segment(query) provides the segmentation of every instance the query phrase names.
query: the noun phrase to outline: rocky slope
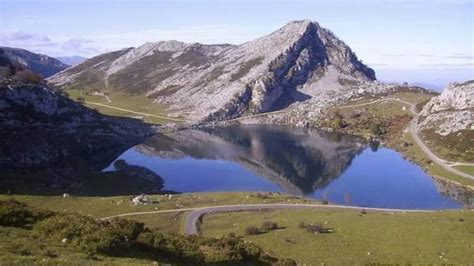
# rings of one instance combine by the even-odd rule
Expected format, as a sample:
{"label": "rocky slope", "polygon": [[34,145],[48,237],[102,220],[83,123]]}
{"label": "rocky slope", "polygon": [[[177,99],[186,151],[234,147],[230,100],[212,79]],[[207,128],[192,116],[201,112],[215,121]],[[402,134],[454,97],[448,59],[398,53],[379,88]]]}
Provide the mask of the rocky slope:
{"label": "rocky slope", "polygon": [[6,47],[0,47],[1,53],[5,55],[11,62],[19,64],[31,70],[45,78],[55,74],[67,68],[69,66],[54,58],[45,55],[33,53],[29,51],[23,49]]}
{"label": "rocky slope", "polygon": [[420,112],[419,125],[420,129],[435,129],[435,132],[444,136],[463,130],[474,130],[474,81],[470,81],[460,84],[451,84],[446,87],[439,96],[432,98],[424,107],[421,113]]}
{"label": "rocky slope", "polygon": [[44,82],[30,82],[18,80],[12,63],[5,57],[0,56],[0,70],[9,69],[9,75],[5,75],[4,71],[0,71],[0,169],[14,169],[47,168],[63,161],[78,162],[80,157],[96,166],[101,163],[101,158],[111,160],[110,156],[140,141],[151,134],[151,129],[147,126],[128,119],[119,120],[104,116],[98,113],[72,101],[46,86]]}
{"label": "rocky slope", "polygon": [[180,115],[192,120],[219,120],[281,109],[290,106],[298,106],[303,102],[315,106],[327,106],[344,101],[356,96],[371,93],[381,93],[394,88],[375,83],[375,72],[360,61],[349,47],[328,30],[311,21],[292,21],[280,29],[264,37],[239,45],[205,45],[196,43],[192,44],[170,41],[145,44],[137,48],[129,48],[95,57],[55,75],[49,79],[51,83],[65,89],[69,88],[119,91],[134,94],[145,94],[156,102],[167,105],[171,115]]}

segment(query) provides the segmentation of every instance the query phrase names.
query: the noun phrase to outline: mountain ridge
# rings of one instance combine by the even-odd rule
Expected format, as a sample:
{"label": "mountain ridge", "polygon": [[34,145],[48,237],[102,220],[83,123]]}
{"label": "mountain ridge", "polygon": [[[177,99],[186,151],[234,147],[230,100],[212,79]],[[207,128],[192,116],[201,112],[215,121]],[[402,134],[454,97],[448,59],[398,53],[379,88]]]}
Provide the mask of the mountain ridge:
{"label": "mountain ridge", "polygon": [[59,60],[55,58],[42,54],[34,53],[25,49],[8,47],[1,47],[0,45],[0,49],[4,51],[4,55],[9,58],[13,62],[19,64],[25,67],[30,69],[40,75],[44,78],[46,78],[70,67]]}
{"label": "mountain ridge", "polygon": [[171,115],[185,117],[191,120],[219,120],[241,116],[245,114],[255,114],[285,108],[292,104],[315,98],[316,102],[325,103],[329,94],[337,93],[337,89],[318,82],[328,77],[332,82],[339,79],[348,80],[348,83],[360,83],[373,82],[376,78],[373,70],[361,62],[350,48],[330,31],[308,20],[290,22],[273,33],[239,45],[220,44],[212,45],[195,43],[189,44],[176,41],[164,41],[145,44],[136,48],[127,48],[95,57],[59,73],[49,79],[50,83],[62,89],[109,90],[132,94],[144,94],[156,102],[167,106]]}

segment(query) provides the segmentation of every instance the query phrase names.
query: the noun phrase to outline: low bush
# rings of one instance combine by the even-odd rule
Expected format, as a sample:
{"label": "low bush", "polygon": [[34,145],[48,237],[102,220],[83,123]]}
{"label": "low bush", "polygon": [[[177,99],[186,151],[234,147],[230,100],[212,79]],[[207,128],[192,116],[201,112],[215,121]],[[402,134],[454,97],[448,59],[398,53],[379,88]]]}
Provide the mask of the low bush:
{"label": "low bush", "polygon": [[246,234],[249,235],[257,235],[261,233],[259,229],[255,226],[250,226],[246,228]]}
{"label": "low bush", "polygon": [[[0,201],[0,222],[2,226],[34,225],[33,232],[37,240],[53,240],[76,249],[85,253],[91,258],[95,258],[96,254],[102,254],[116,256],[134,256],[138,253],[154,258],[166,257],[175,261],[202,264],[210,263],[227,264],[238,264],[243,263],[263,265],[294,265],[294,260],[280,260],[267,254],[259,247],[233,235],[217,239],[205,238],[198,236],[186,236],[174,234],[169,234],[144,228],[143,224],[132,220],[114,219],[105,221],[78,214],[58,213],[34,210],[23,203],[12,201]],[[261,225],[268,230],[279,227],[275,223],[268,222]],[[251,231],[255,233],[261,233],[257,227],[251,227]],[[47,256],[53,257],[57,254],[45,250]]]}
{"label": "low bush", "polygon": [[108,254],[117,254],[132,247],[134,242],[143,230],[143,224],[128,220],[116,219],[109,221],[99,221],[89,217],[75,214],[58,214],[42,221],[36,225],[34,229],[43,237],[54,238],[60,241],[63,239],[84,251],[91,254],[101,253]]}
{"label": "low bush", "polygon": [[225,237],[217,239],[204,238],[199,236],[186,236],[174,234],[168,234],[149,230],[145,230],[138,238],[138,242],[154,253],[180,258],[185,261],[189,261],[195,263],[227,263],[248,262],[262,264],[273,264],[281,261],[266,254],[262,249],[257,246],[235,237]]}
{"label": "low bush", "polygon": [[298,226],[298,227],[302,229],[306,228],[306,223],[301,221]]}
{"label": "low bush", "polygon": [[261,225],[260,230],[264,232],[268,232],[269,231],[278,229],[278,224],[274,222],[268,221],[266,221]]}
{"label": "low bush", "polygon": [[304,229],[306,229],[307,232],[310,232],[316,234],[329,233],[333,232],[333,230],[328,228],[324,228],[322,225],[318,224],[312,224],[314,223],[309,224],[302,222],[300,222],[298,227]]}
{"label": "low bush", "polygon": [[306,226],[306,230],[309,232],[319,234],[319,233],[323,233],[324,231],[324,229],[322,225],[318,224],[311,224]]}
{"label": "low bush", "polygon": [[33,224],[54,214],[48,211],[40,211],[30,208],[27,204],[19,202],[15,200],[6,200],[4,201],[0,201],[0,226],[22,227]]}

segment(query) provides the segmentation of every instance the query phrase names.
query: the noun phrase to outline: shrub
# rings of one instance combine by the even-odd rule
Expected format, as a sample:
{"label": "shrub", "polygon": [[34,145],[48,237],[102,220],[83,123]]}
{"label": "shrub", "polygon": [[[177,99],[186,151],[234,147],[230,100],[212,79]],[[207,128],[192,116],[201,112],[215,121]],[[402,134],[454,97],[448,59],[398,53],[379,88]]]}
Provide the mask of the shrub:
{"label": "shrub", "polygon": [[27,204],[19,202],[15,200],[7,200],[3,201],[0,201],[0,225],[5,226],[20,227],[33,224],[54,214],[48,211],[39,211],[29,207]]}
{"label": "shrub", "polygon": [[334,117],[331,121],[331,127],[335,129],[339,129],[344,127],[343,116],[338,112],[337,111],[334,115]]}
{"label": "shrub", "polygon": [[377,136],[381,134],[382,132],[381,128],[381,124],[377,123],[372,123],[370,126],[370,130],[372,134]]}
{"label": "shrub", "polygon": [[260,234],[260,230],[256,227],[254,226],[250,226],[246,228],[246,234],[249,235],[256,235]]}
{"label": "shrub", "polygon": [[261,228],[260,226],[261,231],[266,232],[273,230],[279,229],[278,228],[278,224],[274,222],[269,221],[265,221],[261,226]]}
{"label": "shrub", "polygon": [[324,228],[322,225],[318,224],[307,224],[303,222],[300,222],[299,227],[300,228],[304,229],[305,227],[306,231],[317,234],[325,233],[329,233],[333,231],[332,229]]}
{"label": "shrub", "polygon": [[322,225],[318,224],[310,224],[306,226],[306,230],[309,232],[319,234],[324,232],[325,230]]}
{"label": "shrub", "polygon": [[108,228],[114,233],[125,239],[125,241],[135,241],[138,237],[141,232],[143,232],[144,228],[144,224],[142,223],[124,219],[118,219],[116,218],[105,222]]}
{"label": "shrub", "polygon": [[304,229],[305,227],[306,229],[306,223],[302,221],[301,221],[298,226],[298,228]]}
{"label": "shrub", "polygon": [[131,247],[136,239],[143,229],[143,224],[132,221],[118,219],[110,221],[99,221],[89,217],[75,214],[59,214],[44,220],[35,226],[35,231],[45,237],[56,238],[58,241],[65,238],[75,246],[84,251],[91,254],[101,253],[108,254],[116,254]]}
{"label": "shrub", "polygon": [[256,197],[260,199],[268,199],[269,197],[267,194],[263,193],[258,193],[256,194],[252,194],[253,197]]}
{"label": "shrub", "polygon": [[22,69],[18,71],[17,70],[15,77],[15,79],[23,83],[32,84],[41,84],[43,81],[43,79],[37,74],[31,70],[29,69]]}
{"label": "shrub", "polygon": [[79,102],[85,102],[85,98],[83,97],[78,97],[75,99]]}

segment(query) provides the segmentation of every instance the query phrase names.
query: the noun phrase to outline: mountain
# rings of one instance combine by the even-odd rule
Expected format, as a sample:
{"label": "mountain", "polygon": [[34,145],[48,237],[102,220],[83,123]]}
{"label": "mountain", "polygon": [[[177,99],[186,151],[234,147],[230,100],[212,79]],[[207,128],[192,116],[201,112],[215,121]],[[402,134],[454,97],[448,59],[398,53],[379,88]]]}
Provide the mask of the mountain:
{"label": "mountain", "polygon": [[74,56],[68,56],[56,57],[56,59],[57,59],[63,63],[69,66],[72,66],[77,65],[87,60],[87,58],[80,56],[76,56],[76,55]]}
{"label": "mountain", "polygon": [[435,129],[436,133],[444,136],[455,133],[461,130],[474,130],[474,118],[473,114],[474,108],[474,81],[470,81],[460,84],[456,83],[452,83],[445,88],[440,95],[432,98],[424,107],[420,115],[419,124],[421,129]]}
{"label": "mountain", "polygon": [[349,47],[331,32],[314,22],[304,20],[291,22],[271,34],[240,45],[221,44],[215,45],[191,44],[174,41],[165,41],[145,44],[136,48],[129,48],[100,55],[68,69],[48,79],[49,82],[63,89],[73,88],[77,89],[115,91],[131,94],[143,94],[166,106],[170,115],[182,116],[194,120],[216,120],[276,110],[301,102],[309,102],[326,106],[365,93],[376,93],[381,90],[375,81],[375,72],[360,61]]}
{"label": "mountain", "polygon": [[448,160],[462,162],[474,162],[474,80],[463,83],[453,83],[448,85],[439,96],[434,97],[425,105],[420,113],[418,121],[418,127],[424,140],[435,152],[443,158]]}
{"label": "mountain", "polygon": [[120,153],[125,149],[153,133],[149,127],[131,119],[118,119],[102,115],[75,102],[65,97],[48,87],[43,80],[29,70],[14,64],[4,54],[0,54],[0,129],[0,172],[10,169],[25,171],[29,169],[47,169],[57,164],[67,162],[77,163],[84,159],[96,167],[105,163],[101,159],[109,160]]}
{"label": "mountain", "polygon": [[40,75],[44,78],[46,78],[59,72],[67,68],[67,65],[54,58],[45,55],[33,53],[29,51],[23,49],[6,47],[0,47],[0,50],[2,50],[4,55],[7,57],[14,63],[20,64],[29,69]]}

